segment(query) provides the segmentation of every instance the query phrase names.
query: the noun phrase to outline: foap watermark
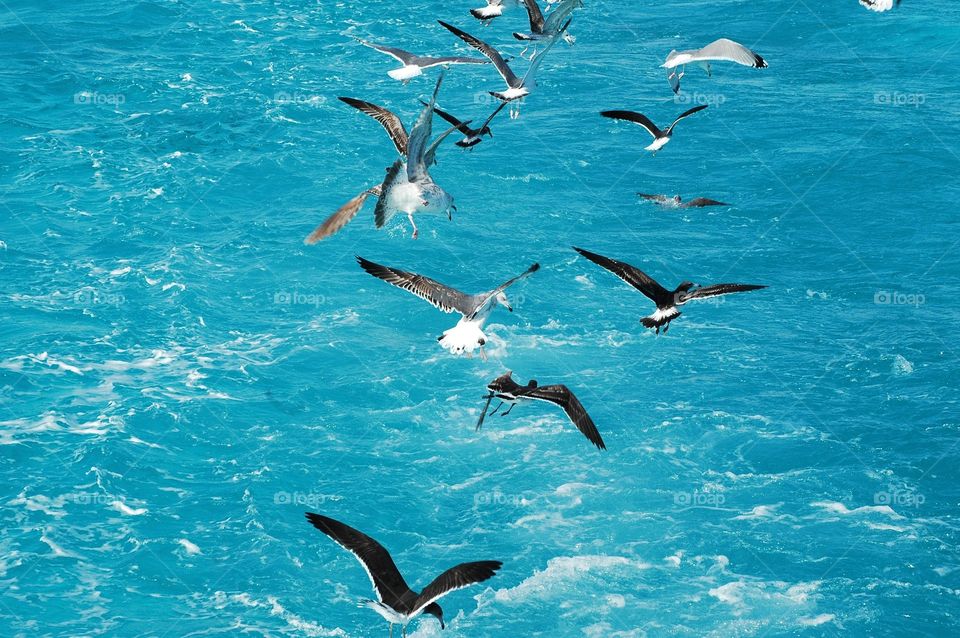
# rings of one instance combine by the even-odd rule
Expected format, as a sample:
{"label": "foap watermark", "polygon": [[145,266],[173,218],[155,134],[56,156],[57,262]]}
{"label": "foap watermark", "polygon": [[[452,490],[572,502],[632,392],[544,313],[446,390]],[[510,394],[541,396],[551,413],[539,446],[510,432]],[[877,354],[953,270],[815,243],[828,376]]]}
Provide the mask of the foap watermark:
{"label": "foap watermark", "polygon": [[325,504],[329,497],[320,493],[294,491],[296,492],[279,491],[274,493],[274,497],[273,501],[275,505],[291,505],[316,508]]}
{"label": "foap watermark", "polygon": [[294,92],[286,92],[282,91],[274,94],[274,101],[280,105],[292,105],[316,107],[323,106],[326,102],[325,96],[303,94]]}
{"label": "foap watermark", "polygon": [[305,293],[297,290],[291,291],[278,291],[274,293],[273,300],[274,304],[291,306],[296,305],[310,305],[316,307],[323,305],[326,301],[325,297],[321,294],[311,293]]}
{"label": "foap watermark", "polygon": [[926,499],[924,495],[911,488],[897,488],[893,486],[888,486],[888,490],[874,493],[874,505],[900,507],[912,507],[917,508],[923,505]]}
{"label": "foap watermark", "polygon": [[886,291],[882,290],[876,292],[874,296],[874,303],[877,305],[911,306],[918,307],[925,304],[925,296],[920,293],[906,293],[898,291]]}
{"label": "foap watermark", "polygon": [[105,291],[100,291],[96,289],[89,288],[76,292],[73,297],[75,304],[84,308],[101,307],[106,307],[110,306],[115,307],[122,305],[126,300],[122,293]]}
{"label": "foap watermark", "polygon": [[480,492],[474,495],[474,505],[477,507],[496,507],[503,506],[518,507],[526,505],[530,500],[525,494],[505,493],[497,490],[486,492]]}
{"label": "foap watermark", "polygon": [[73,99],[74,104],[81,105],[89,105],[102,106],[104,105],[117,106],[124,104],[126,99],[124,94],[114,93],[103,93],[87,91],[82,91],[74,94]]}
{"label": "foap watermark", "polygon": [[708,105],[716,108],[722,105],[726,102],[726,98],[724,94],[706,93],[700,93],[696,92],[690,93],[685,92],[674,96],[674,100],[676,104],[693,106]]}
{"label": "foap watermark", "polygon": [[924,104],[926,100],[925,94],[921,93],[891,92],[878,92],[874,94],[874,103],[879,105],[900,107],[907,106],[918,108]]}
{"label": "foap watermark", "polygon": [[725,502],[725,497],[723,493],[715,492],[691,491],[693,492],[675,492],[673,499],[675,505],[686,507],[717,507],[722,506]]}

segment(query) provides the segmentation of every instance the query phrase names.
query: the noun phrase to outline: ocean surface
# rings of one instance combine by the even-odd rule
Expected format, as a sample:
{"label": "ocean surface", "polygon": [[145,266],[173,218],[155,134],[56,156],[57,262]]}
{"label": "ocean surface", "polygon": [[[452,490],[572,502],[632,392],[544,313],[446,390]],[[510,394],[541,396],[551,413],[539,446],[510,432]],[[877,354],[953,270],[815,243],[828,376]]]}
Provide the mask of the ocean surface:
{"label": "ocean surface", "polygon": [[[311,247],[302,241],[329,213],[381,177],[396,153],[378,124],[335,99],[343,94],[385,105],[411,126],[438,77],[434,68],[405,85],[386,76],[396,61],[356,43],[358,37],[429,54],[475,54],[435,22],[442,18],[518,56],[524,46],[509,35],[527,26],[519,6],[484,28],[466,12],[477,2],[0,1],[0,511],[0,637],[387,636],[387,623],[357,602],[374,594],[359,563],[303,519],[314,510],[359,528],[385,544],[414,589],[461,561],[498,559],[505,565],[492,580],[445,596],[446,631],[431,617],[414,620],[410,635],[427,636],[947,636],[960,627],[960,346],[958,175],[960,171],[960,5],[946,0],[907,1],[885,15],[865,11],[855,0],[586,2],[569,27],[577,42],[552,48],[516,121],[500,114],[489,138],[470,152],[445,144],[432,174],[457,200],[454,218],[421,216],[415,242],[402,215],[380,232],[373,227],[373,202],[339,234]],[[508,292],[515,311],[497,310],[487,326],[489,359],[453,358],[435,340],[456,319],[360,270],[356,254],[473,292],[485,291],[539,261],[543,269]],[[768,289],[692,305],[659,337],[638,323],[654,306],[638,292],[573,252],[574,245],[632,263],[671,288],[681,281],[767,283]],[[609,449],[600,453],[550,404],[523,406],[475,431],[486,383],[508,369],[519,380],[569,384],[591,414]],[[743,42],[770,62],[764,71],[717,62],[711,75],[689,66],[676,99],[659,65],[671,49],[697,48],[720,36]],[[486,91],[504,88],[492,66],[458,66],[447,72],[438,105],[477,124],[494,106]],[[700,102],[711,107],[679,124],[672,142],[653,157],[643,129],[599,117],[602,109],[641,110],[662,126]],[[733,206],[672,211],[638,200],[636,191],[716,198]]]}

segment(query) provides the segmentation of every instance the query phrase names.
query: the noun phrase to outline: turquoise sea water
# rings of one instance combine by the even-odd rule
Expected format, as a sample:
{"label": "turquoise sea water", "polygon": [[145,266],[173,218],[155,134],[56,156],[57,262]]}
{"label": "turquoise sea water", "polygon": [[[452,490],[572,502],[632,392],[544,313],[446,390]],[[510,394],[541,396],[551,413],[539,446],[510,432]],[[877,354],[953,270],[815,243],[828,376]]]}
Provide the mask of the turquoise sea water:
{"label": "turquoise sea water", "polygon": [[[435,20],[446,20],[518,55],[525,13],[515,6],[485,29],[466,13],[481,2],[6,1],[0,4],[0,185],[0,517],[0,636],[386,636],[386,622],[355,603],[373,594],[359,564],[302,519],[307,509],[341,519],[382,541],[415,588],[458,561],[499,558],[505,565],[494,579],[443,598],[448,628],[427,617],[410,625],[413,636],[942,636],[956,634],[960,611],[958,358],[960,235],[956,205],[960,131],[960,6],[947,0],[907,1],[896,11],[873,15],[852,0],[821,2],[680,1],[621,3],[586,0],[571,26],[577,44],[554,47],[518,120],[499,117],[490,138],[470,153],[445,145],[432,174],[457,200],[455,217],[422,217],[416,242],[401,217],[381,232],[372,227],[372,202],[341,234],[310,248],[301,241],[330,212],[380,177],[396,155],[379,126],[334,98],[345,94],[388,106],[410,126],[437,78],[435,69],[405,85],[386,77],[395,61],[355,43],[353,35],[426,53],[470,52]],[[491,317],[488,361],[450,358],[434,339],[456,321],[358,269],[354,255],[432,276],[469,292],[487,289],[539,261],[544,268],[511,292],[516,311]],[[680,281],[766,283],[769,289],[691,306],[660,338],[637,323],[653,307],[645,298],[569,249],[572,244],[633,263],[672,288]],[[569,384],[593,416],[609,448],[601,454],[549,405],[522,407],[474,432],[485,383],[509,368],[519,378]],[[691,66],[676,100],[659,65],[670,50],[696,47],[723,36],[745,43],[769,60],[766,70],[716,63],[712,77]],[[458,115],[482,119],[502,82],[491,67],[454,67],[447,74],[438,103]],[[679,125],[671,145],[651,157],[643,130],[597,116],[604,109],[638,109],[662,125],[696,102],[712,105]],[[713,197],[734,207],[672,211],[637,202],[636,191]]]}

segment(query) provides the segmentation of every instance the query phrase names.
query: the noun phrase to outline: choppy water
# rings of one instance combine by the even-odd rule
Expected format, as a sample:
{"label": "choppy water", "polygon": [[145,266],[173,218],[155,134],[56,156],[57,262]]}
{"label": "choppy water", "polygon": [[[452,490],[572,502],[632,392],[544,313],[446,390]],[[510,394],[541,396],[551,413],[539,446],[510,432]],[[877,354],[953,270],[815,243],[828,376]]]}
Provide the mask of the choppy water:
{"label": "choppy water", "polygon": [[[395,154],[377,125],[334,99],[347,94],[387,105],[411,123],[436,74],[403,85],[385,76],[393,61],[350,40],[354,35],[430,53],[465,50],[433,20],[441,17],[519,54],[509,32],[525,26],[519,7],[483,30],[465,11],[478,3],[189,2],[69,3],[35,0],[0,4],[0,184],[0,294],[3,323],[0,361],[0,636],[381,636],[386,623],[354,602],[372,594],[359,564],[302,520],[307,508],[344,520],[384,542],[414,587],[461,560],[502,559],[506,566],[493,580],[444,598],[449,636],[947,635],[956,631],[960,589],[957,384],[958,176],[960,9],[951,1],[906,2],[897,11],[875,16],[853,1],[612,3],[587,0],[571,26],[577,45],[554,47],[519,120],[497,119],[493,137],[468,154],[445,146],[433,176],[457,198],[455,219],[422,217],[418,242],[399,219],[384,233],[371,228],[372,205],[337,237],[310,248],[301,239],[330,212],[379,177]],[[513,293],[516,312],[492,316],[490,360],[448,358],[434,339],[454,321],[360,271],[354,253],[478,292],[539,261],[544,268]],[[636,322],[651,304],[613,277],[574,255],[571,244],[632,262],[671,286],[682,280],[767,282],[771,289],[692,307],[659,339]],[[474,432],[484,382],[505,371],[574,387],[610,448],[600,454],[548,406],[521,409]],[[683,100],[674,100],[659,64],[670,49],[698,46],[722,35],[749,44],[771,63],[765,72],[717,63],[712,78],[690,67]],[[439,103],[477,119],[488,111],[485,90],[502,88],[493,69],[460,67],[449,72]],[[642,110],[663,125],[695,100],[712,107],[681,123],[670,146],[651,158],[643,130],[598,117],[608,107]],[[635,190],[720,198],[735,207],[673,212],[636,202]],[[440,636],[429,618],[411,625],[415,636]]]}

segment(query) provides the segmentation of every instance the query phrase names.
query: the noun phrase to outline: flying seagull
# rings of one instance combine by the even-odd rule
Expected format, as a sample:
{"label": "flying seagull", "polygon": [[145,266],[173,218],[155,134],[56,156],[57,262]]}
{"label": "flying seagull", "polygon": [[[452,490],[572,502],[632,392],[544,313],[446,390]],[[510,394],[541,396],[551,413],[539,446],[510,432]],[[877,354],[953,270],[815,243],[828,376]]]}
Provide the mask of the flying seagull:
{"label": "flying seagull", "polygon": [[454,143],[461,148],[471,148],[481,142],[484,135],[493,137],[489,125],[495,116],[506,106],[507,102],[501,102],[495,110],[491,113],[480,127],[475,130],[454,116],[446,112],[434,107],[434,112],[454,127],[459,131],[464,134],[465,138]]}
{"label": "flying seagull", "polygon": [[[580,402],[567,386],[560,384],[540,386],[533,378],[524,386],[518,384],[512,378],[512,372],[509,371],[487,384],[489,394],[484,396],[487,400],[476,427],[479,432],[486,417],[492,416],[506,403],[510,403],[510,407],[501,416],[506,416],[520,401],[544,401],[561,407],[570,420],[591,443],[601,450],[607,449],[594,423]],[[495,397],[501,402],[488,414],[489,405]]]}
{"label": "flying seagull", "polygon": [[472,15],[486,25],[493,19],[502,15],[503,9],[503,0],[486,0],[486,6],[470,10],[471,15]]}
{"label": "flying seagull", "polygon": [[622,110],[616,110],[604,111],[600,113],[603,117],[614,119],[630,121],[640,125],[652,135],[655,140],[648,146],[644,148],[655,153],[669,142],[672,136],[674,127],[683,119],[697,112],[707,108],[709,105],[699,105],[686,111],[676,118],[673,122],[665,131],[661,130],[648,118],[644,115],[638,112]]}
{"label": "flying seagull", "polygon": [[[491,60],[508,87],[505,91],[500,92],[488,91],[491,95],[505,102],[511,102],[528,96],[536,84],[534,76],[545,55],[566,30],[569,25],[569,21],[561,28],[555,36],[549,39],[546,47],[535,59],[531,61],[523,78],[516,76],[500,53],[488,44],[469,34],[443,21],[437,21],[468,44],[478,50]],[[511,108],[511,118],[516,118],[519,114],[519,110]]]}
{"label": "flying seagull", "polygon": [[455,327],[447,330],[437,339],[442,347],[454,355],[469,354],[479,347],[481,356],[485,358],[483,347],[487,337],[481,329],[495,307],[502,304],[509,312],[514,311],[505,294],[505,289],[540,269],[539,263],[535,263],[522,274],[510,279],[491,291],[473,295],[466,294],[422,275],[378,264],[357,256],[357,261],[366,272],[393,285],[408,291],[425,300],[446,313],[459,312],[462,316]]}
{"label": "flying seagull", "polygon": [[[373,195],[382,201],[385,190],[385,182],[366,189],[342,206],[322,223],[304,240],[306,244],[313,244],[336,233],[355,217],[362,208],[368,196]],[[369,102],[348,97],[339,97],[338,99],[368,115],[380,123],[386,131],[399,154],[406,157],[410,138],[399,118],[388,109]],[[422,154],[426,179],[420,179],[426,193],[435,193],[430,184],[449,198],[449,208],[455,209],[451,198],[434,184],[426,172],[426,168],[434,164],[436,151],[442,141],[457,128],[453,127],[437,137],[434,141]],[[394,165],[387,169],[387,176],[395,182],[401,182],[403,177],[399,175],[403,165],[402,160],[398,160],[400,166]],[[432,202],[425,198],[419,201],[424,204],[424,210],[418,212],[437,212],[434,210],[427,210],[427,203],[437,204],[436,197]],[[385,211],[382,217],[376,217],[378,229],[389,217]],[[430,134],[429,125],[426,131],[414,129],[415,133],[421,134],[427,139]],[[418,233],[412,218],[412,213],[407,213],[414,228],[414,239]],[[442,79],[442,75],[434,92],[434,97]],[[431,103],[425,103],[425,112]],[[378,210],[382,209],[378,200]],[[411,204],[408,208],[415,208]],[[408,187],[408,191],[414,190]]]}
{"label": "flying seagull", "polygon": [[381,615],[390,625],[390,637],[392,638],[394,623],[402,626],[402,636],[406,636],[407,625],[418,615],[425,613],[436,617],[440,623],[441,629],[445,628],[442,609],[436,601],[449,593],[489,579],[502,567],[502,561],[484,561],[461,563],[443,572],[419,593],[410,589],[387,550],[374,539],[341,522],[319,514],[307,512],[306,517],[311,524],[356,557],[366,571],[378,600],[364,600],[363,604]]}
{"label": "flying seagull", "polygon": [[901,0],[859,0],[860,4],[872,11],[879,12],[884,12],[892,9],[895,5],[899,6]]}
{"label": "flying seagull", "polygon": [[742,292],[766,288],[764,285],[738,284],[718,284],[702,287],[687,281],[681,282],[674,291],[667,290],[643,272],[631,265],[602,256],[574,246],[576,251],[588,259],[608,270],[638,290],[656,304],[657,308],[654,313],[641,319],[641,323],[648,328],[655,328],[657,333],[667,332],[670,322],[683,314],[676,308],[692,300],[701,299],[738,292]]}
{"label": "flying seagull", "polygon": [[[679,93],[680,79],[685,75],[685,68],[687,64],[696,63],[703,67],[709,75],[711,71],[709,62],[714,61],[727,61],[757,68],[765,68],[769,65],[762,57],[740,44],[725,38],[721,38],[700,49],[696,49],[681,51],[674,50],[669,53],[662,67],[670,70],[668,78],[675,93]],[[682,66],[680,71],[673,70],[678,66]]]}
{"label": "flying seagull", "polygon": [[388,75],[394,79],[406,82],[413,78],[422,75],[423,69],[436,66],[456,64],[486,64],[490,61],[479,58],[459,57],[441,57],[419,56],[398,48],[390,47],[359,40],[361,44],[388,55],[394,58],[405,66],[388,71]]}
{"label": "flying seagull", "polygon": [[652,201],[664,207],[675,208],[688,208],[714,206],[730,206],[729,204],[708,198],[700,197],[695,198],[684,203],[679,195],[674,195],[672,198],[662,194],[647,194],[638,192],[637,195],[644,199]]}
{"label": "flying seagull", "polygon": [[[566,28],[564,23],[575,9],[582,6],[582,0],[561,0],[560,4],[545,18],[536,0],[522,0],[528,14],[530,31],[526,33],[514,32],[513,36],[518,40],[529,42],[535,42],[543,39],[554,38],[560,34],[561,30]],[[563,34],[564,38],[570,45],[576,40],[568,34]],[[527,49],[525,48],[519,55],[523,56]],[[531,59],[535,58],[535,53],[531,55]]]}

